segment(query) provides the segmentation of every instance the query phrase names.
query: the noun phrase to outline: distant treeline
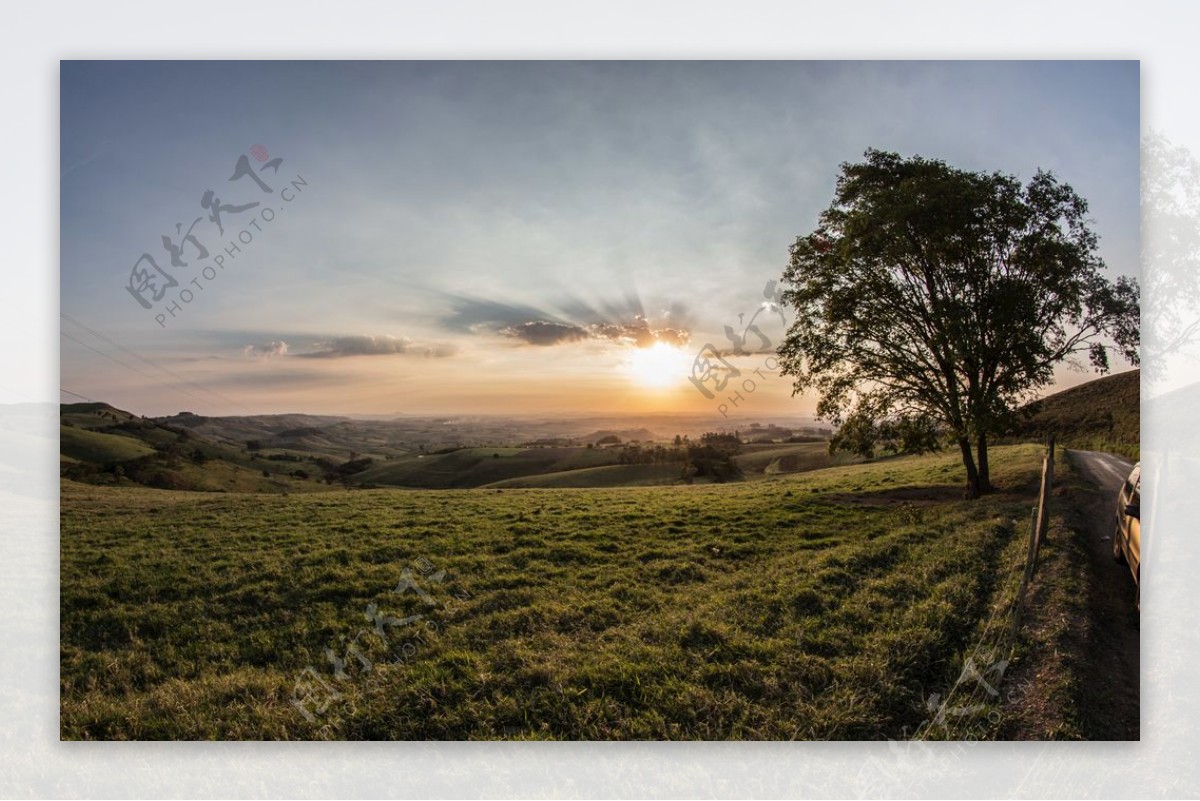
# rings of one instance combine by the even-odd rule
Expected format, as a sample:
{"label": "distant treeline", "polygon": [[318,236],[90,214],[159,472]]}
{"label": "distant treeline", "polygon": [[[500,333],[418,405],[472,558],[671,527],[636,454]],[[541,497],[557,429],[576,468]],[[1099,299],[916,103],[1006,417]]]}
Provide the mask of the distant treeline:
{"label": "distant treeline", "polygon": [[684,436],[676,436],[672,446],[632,443],[625,445],[617,457],[620,464],[641,464],[662,465],[679,464],[681,468],[681,478],[689,483],[695,478],[708,478],[718,483],[741,478],[741,472],[732,458],[742,450],[742,443],[738,433],[710,432],[702,435],[697,443]]}

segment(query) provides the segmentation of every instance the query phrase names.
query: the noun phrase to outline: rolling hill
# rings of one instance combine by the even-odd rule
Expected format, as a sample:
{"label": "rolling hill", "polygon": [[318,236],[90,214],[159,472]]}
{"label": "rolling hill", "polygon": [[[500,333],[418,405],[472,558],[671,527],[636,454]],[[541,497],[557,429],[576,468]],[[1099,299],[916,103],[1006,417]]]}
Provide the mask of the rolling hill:
{"label": "rolling hill", "polygon": [[75,462],[122,462],[153,454],[155,449],[142,439],[126,435],[103,433],[99,431],[67,426],[61,426],[60,431],[60,454]]}
{"label": "rolling hill", "polygon": [[438,454],[417,454],[381,463],[355,475],[353,480],[356,484],[430,489],[473,488],[508,480],[617,464],[617,450],[595,449],[576,447],[544,447],[538,448],[492,447],[488,448],[465,448]]}
{"label": "rolling hill", "polygon": [[[290,492],[324,490],[335,484],[364,488],[433,489],[644,486],[713,481],[704,471],[685,471],[676,446],[659,437],[660,445],[647,444],[658,436],[645,427],[598,427],[586,435],[526,441],[531,434],[563,431],[560,421],[547,428],[535,421],[492,418],[459,422],[449,418],[362,421],[342,417],[288,414],[235,417],[206,417],[188,412],[147,419],[103,403],[63,404],[60,409],[62,477],[93,484],[142,485],[156,488],[201,491]],[[855,461],[846,455],[828,456],[825,442],[774,442],[744,444],[728,479],[759,479],[773,475],[806,471]],[[753,434],[792,433],[773,424],[750,429]],[[485,446],[452,444],[482,437],[493,440]],[[597,444],[612,437],[626,444],[641,440],[643,445]]]}
{"label": "rolling hill", "polygon": [[314,491],[327,486],[292,475],[299,467],[294,463],[261,458],[201,435],[191,429],[141,417],[103,403],[75,403],[60,406],[60,463],[62,478],[92,484],[123,486],[143,486],[164,489],[215,492],[275,492]]}
{"label": "rolling hill", "polygon": [[747,477],[753,477],[757,475],[772,475],[821,469],[837,465],[857,463],[863,459],[843,452],[831,456],[828,451],[828,441],[745,446],[744,451],[734,457],[734,461]]}
{"label": "rolling hill", "polygon": [[508,479],[482,485],[486,488],[591,488],[673,485],[680,482],[680,465],[626,464],[614,464],[596,467],[568,470]]}
{"label": "rolling hill", "polygon": [[1080,449],[1113,452],[1135,459],[1140,456],[1140,369],[1125,372],[1100,378],[1043,398],[1024,407],[1016,432],[1016,438],[1043,440],[1053,433],[1061,446]]}

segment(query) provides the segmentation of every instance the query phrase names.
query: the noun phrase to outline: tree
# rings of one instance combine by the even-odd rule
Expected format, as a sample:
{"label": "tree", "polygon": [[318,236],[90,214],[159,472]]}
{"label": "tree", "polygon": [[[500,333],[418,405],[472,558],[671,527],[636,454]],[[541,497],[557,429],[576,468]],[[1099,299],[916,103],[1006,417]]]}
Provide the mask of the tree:
{"label": "tree", "polygon": [[740,453],[742,449],[742,444],[740,438],[736,432],[732,433],[720,432],[707,432],[701,435],[700,442],[701,446],[709,446],[721,452],[731,456]]}
{"label": "tree", "polygon": [[1110,351],[1137,365],[1139,340],[1139,291],[1136,281],[1123,277],[1108,281],[1087,216],[1087,203],[1070,187],[1040,169],[1026,186],[1007,174],[963,171],[936,160],[868,150],[862,163],[842,165],[833,202],[821,215],[817,229],[792,244],[782,300],[798,313],[779,351],[782,374],[794,376],[793,395],[813,388],[819,392],[817,415],[847,429],[846,444],[863,449],[880,431],[916,451],[937,445],[928,434],[935,425],[959,446],[967,476],[967,497],[991,490],[987,454],[988,436],[1005,430],[1014,410],[1052,380],[1055,365],[1085,352],[1095,370],[1108,372]]}

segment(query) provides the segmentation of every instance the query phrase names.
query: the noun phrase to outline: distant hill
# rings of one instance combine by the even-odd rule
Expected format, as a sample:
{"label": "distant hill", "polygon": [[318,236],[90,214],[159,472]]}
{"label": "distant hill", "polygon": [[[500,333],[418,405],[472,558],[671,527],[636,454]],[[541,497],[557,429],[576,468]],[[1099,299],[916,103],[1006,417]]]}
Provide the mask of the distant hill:
{"label": "distant hill", "polygon": [[839,465],[857,463],[863,461],[860,457],[844,452],[839,452],[834,455],[830,455],[827,441],[809,443],[796,443],[765,445],[753,445],[744,446],[742,453],[734,457],[734,461],[746,476],[770,475],[817,470]]}
{"label": "distant hill", "polygon": [[484,485],[488,488],[588,488],[672,485],[680,483],[680,467],[675,465],[632,464],[619,464],[559,471],[502,480]]}
{"label": "distant hill", "polygon": [[312,491],[328,487],[318,481],[324,472],[320,465],[280,461],[262,457],[198,433],[197,428],[206,418],[185,414],[169,418],[170,422],[144,418],[104,403],[78,403],[60,405],[60,474],[63,479],[91,484],[122,486],[144,486],[165,489],[200,491],[263,492]]}
{"label": "distant hill", "polygon": [[389,486],[429,489],[472,488],[510,480],[616,464],[619,455],[616,450],[574,447],[517,448],[507,447],[463,448],[444,453],[423,455],[419,454],[379,463],[353,477],[353,482],[360,485]]}
{"label": "distant hill", "polygon": [[155,453],[154,448],[140,438],[130,436],[104,433],[81,428],[64,426],[60,432],[60,455],[78,462],[94,462],[98,463],[126,461]]}
{"label": "distant hill", "polygon": [[247,440],[261,441],[264,447],[297,447],[314,451],[347,451],[355,448],[355,443],[330,442],[329,429],[350,421],[343,417],[290,414],[222,417],[207,417],[185,412],[171,416],[156,418],[156,422],[166,425],[186,428],[211,439],[241,448]]}
{"label": "distant hill", "polygon": [[1103,377],[1035,401],[1023,409],[1016,433],[1017,438],[1043,440],[1053,433],[1058,443],[1066,447],[1114,452],[1136,459],[1140,457],[1140,369]]}
{"label": "distant hill", "polygon": [[635,429],[607,429],[594,431],[580,438],[582,442],[589,444],[598,444],[600,440],[614,437],[622,443],[629,442],[652,442],[662,439],[653,432],[645,428],[637,428]]}
{"label": "distant hill", "polygon": [[[713,476],[698,466],[686,477],[682,459],[668,458],[668,438],[638,423],[595,419],[555,421],[494,417],[473,419],[437,417],[378,420],[299,414],[210,417],[188,411],[157,418],[142,417],[103,403],[79,403],[60,406],[60,475],[67,480],[91,484],[197,491],[264,492],[322,491],[337,487],[427,489],[463,489],[481,487],[595,487],[640,486],[713,480]],[[758,478],[845,463],[845,457],[830,458],[824,441],[746,444],[735,461],[738,478]],[[772,424],[753,427],[754,434],[785,439],[800,429]]]}

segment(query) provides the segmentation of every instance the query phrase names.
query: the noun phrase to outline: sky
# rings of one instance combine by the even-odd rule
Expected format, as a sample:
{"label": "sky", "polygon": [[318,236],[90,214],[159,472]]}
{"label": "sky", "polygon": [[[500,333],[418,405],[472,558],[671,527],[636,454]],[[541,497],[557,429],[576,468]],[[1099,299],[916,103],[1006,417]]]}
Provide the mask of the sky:
{"label": "sky", "polygon": [[[739,419],[778,414],[812,415],[816,397],[796,396],[765,355],[731,358],[741,382],[707,394],[687,379],[706,346],[727,351],[726,327],[740,333],[753,318],[774,347],[785,329],[777,316],[760,312],[768,282],[781,277],[794,238],[810,232],[831,200],[839,166],[873,148],[938,158],[963,169],[1004,171],[1027,181],[1040,168],[1052,171],[1086,198],[1110,276],[1137,275],[1139,222],[1139,67],[1137,62],[82,62],[61,63],[61,400],[98,399],[137,413],[506,414],[713,412]],[[1062,369],[1054,391],[1091,376]]]}

